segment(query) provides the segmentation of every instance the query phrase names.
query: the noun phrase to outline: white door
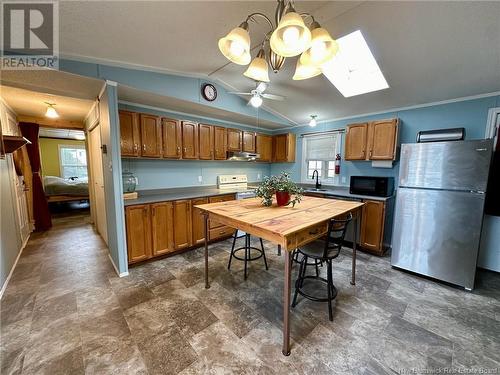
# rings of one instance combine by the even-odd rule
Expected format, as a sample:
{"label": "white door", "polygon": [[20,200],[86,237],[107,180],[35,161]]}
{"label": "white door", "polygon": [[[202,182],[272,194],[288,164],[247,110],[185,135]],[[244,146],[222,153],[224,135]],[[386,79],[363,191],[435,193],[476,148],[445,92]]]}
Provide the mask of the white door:
{"label": "white door", "polygon": [[103,174],[100,129],[99,124],[90,131],[89,140],[89,149],[90,169],[94,200],[93,204],[95,215],[95,225],[99,233],[107,244],[107,230],[105,200]]}

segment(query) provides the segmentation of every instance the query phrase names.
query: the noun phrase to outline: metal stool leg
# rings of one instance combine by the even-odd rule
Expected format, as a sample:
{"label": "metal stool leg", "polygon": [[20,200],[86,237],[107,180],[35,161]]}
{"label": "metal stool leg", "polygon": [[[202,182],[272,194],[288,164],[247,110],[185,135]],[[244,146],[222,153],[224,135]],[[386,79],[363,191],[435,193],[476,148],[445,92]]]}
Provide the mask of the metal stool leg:
{"label": "metal stool leg", "polygon": [[306,270],[308,263],[308,257],[305,255],[304,254],[302,260],[301,265],[303,262],[304,266],[302,268],[302,274],[300,274],[300,281],[301,279],[300,288],[304,287],[303,286],[306,274]]}
{"label": "metal stool leg", "polygon": [[318,261],[319,260],[315,259],[315,264],[316,276],[319,277],[319,274]]}
{"label": "metal stool leg", "polygon": [[332,264],[331,260],[327,262],[327,281],[328,301],[328,306],[329,320],[333,322],[332,302],[333,291],[332,270]]}
{"label": "metal stool leg", "polygon": [[299,271],[295,285],[295,288],[294,295],[291,307],[295,307],[297,303],[298,291],[298,290],[300,286],[299,284],[302,282],[301,277],[303,266],[303,260],[300,264]]}
{"label": "metal stool leg", "polygon": [[246,281],[247,277],[247,266],[249,255],[249,246],[250,248],[249,234],[246,234],[245,237],[245,248],[244,267],[244,278]]}
{"label": "metal stool leg", "polygon": [[235,245],[237,237],[237,232],[236,230],[233,236],[233,240],[231,252],[227,268],[230,269],[231,263],[233,256]]}
{"label": "metal stool leg", "polygon": [[262,238],[260,238],[260,241],[262,253],[264,260],[266,270],[268,270],[268,266],[263,244]]}

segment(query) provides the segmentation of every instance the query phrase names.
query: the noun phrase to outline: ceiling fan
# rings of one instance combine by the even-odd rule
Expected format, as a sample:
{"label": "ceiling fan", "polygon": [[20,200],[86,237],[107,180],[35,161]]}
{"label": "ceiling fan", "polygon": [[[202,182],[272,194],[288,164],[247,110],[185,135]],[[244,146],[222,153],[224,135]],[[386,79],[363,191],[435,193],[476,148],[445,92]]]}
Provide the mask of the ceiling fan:
{"label": "ceiling fan", "polygon": [[251,96],[251,97],[248,103],[249,104],[256,108],[261,107],[263,100],[263,98],[267,99],[276,100],[285,100],[285,97],[278,95],[264,93],[268,85],[264,82],[258,82],[255,89],[248,92],[228,92],[231,94],[242,95],[247,96]]}

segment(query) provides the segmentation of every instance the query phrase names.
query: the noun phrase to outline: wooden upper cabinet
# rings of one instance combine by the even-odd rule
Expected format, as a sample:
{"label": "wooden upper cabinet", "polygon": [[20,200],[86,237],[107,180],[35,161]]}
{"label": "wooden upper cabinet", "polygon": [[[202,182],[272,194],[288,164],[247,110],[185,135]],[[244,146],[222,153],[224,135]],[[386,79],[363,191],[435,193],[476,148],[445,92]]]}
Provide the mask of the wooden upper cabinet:
{"label": "wooden upper cabinet", "polygon": [[182,121],[182,159],[198,159],[198,124],[193,122],[187,121]]}
{"label": "wooden upper cabinet", "polygon": [[121,156],[136,157],[140,155],[140,134],[139,117],[137,113],[128,111],[119,111],[120,135],[120,140]]}
{"label": "wooden upper cabinet", "polygon": [[348,125],[346,131],[345,154],[345,160],[366,160],[366,149],[368,130],[368,123],[360,123],[358,124],[354,124]]}
{"label": "wooden upper cabinet", "polygon": [[152,240],[152,255],[155,256],[162,255],[174,251],[173,234],[173,206],[172,202],[161,202],[152,204],[151,205]]}
{"label": "wooden upper cabinet", "polygon": [[235,129],[228,128],[227,131],[227,151],[241,151],[242,149],[242,131]]}
{"label": "wooden upper cabinet", "polygon": [[287,133],[273,136],[273,161],[278,162],[295,162],[296,135],[292,133]]}
{"label": "wooden upper cabinet", "polygon": [[227,141],[226,128],[217,126],[213,126],[214,136],[214,159],[217,160],[225,160],[227,157],[226,153],[227,149]]}
{"label": "wooden upper cabinet", "polygon": [[199,159],[204,160],[212,160],[214,157],[214,128],[212,125],[200,124],[198,126],[199,152]]}
{"label": "wooden upper cabinet", "polygon": [[361,231],[360,236],[360,245],[364,248],[378,254],[383,254],[383,245],[382,243],[383,239],[385,216],[385,203],[382,201],[364,200],[365,204],[362,209]]}
{"label": "wooden upper cabinet", "polygon": [[151,228],[150,205],[135,205],[133,206],[126,207],[126,222],[127,240],[128,262],[133,263],[145,260],[150,258],[152,254]]}
{"label": "wooden upper cabinet", "polygon": [[208,204],[208,198],[199,198],[191,200],[192,210],[192,245],[203,244],[205,239],[204,226],[204,216],[202,213],[202,211],[194,207],[196,205]]}
{"label": "wooden upper cabinet", "polygon": [[256,133],[254,132],[250,132],[244,131],[243,134],[243,144],[242,151],[247,152],[255,153],[256,145]]}
{"label": "wooden upper cabinet", "polygon": [[173,202],[173,211],[174,233],[174,249],[177,250],[189,247],[191,246],[192,236],[191,226],[192,222],[191,211],[191,200],[180,200]]}
{"label": "wooden upper cabinet", "polygon": [[398,131],[398,127],[399,123],[398,119],[390,119],[388,120],[375,121],[371,123],[370,122],[368,140],[369,150],[368,159],[373,160],[394,160],[396,155],[396,151]]}
{"label": "wooden upper cabinet", "polygon": [[162,156],[162,136],[161,121],[160,117],[152,115],[144,114],[140,114],[140,121],[141,135],[142,145],[141,156],[146,157],[153,157],[157,158]]}
{"label": "wooden upper cabinet", "polygon": [[257,134],[256,137],[256,153],[260,155],[259,161],[270,162],[272,159],[272,136],[263,134]]}
{"label": "wooden upper cabinet", "polygon": [[163,157],[171,159],[181,159],[182,136],[182,132],[181,125],[180,121],[173,119],[166,118],[162,118],[161,121],[162,125],[163,143]]}

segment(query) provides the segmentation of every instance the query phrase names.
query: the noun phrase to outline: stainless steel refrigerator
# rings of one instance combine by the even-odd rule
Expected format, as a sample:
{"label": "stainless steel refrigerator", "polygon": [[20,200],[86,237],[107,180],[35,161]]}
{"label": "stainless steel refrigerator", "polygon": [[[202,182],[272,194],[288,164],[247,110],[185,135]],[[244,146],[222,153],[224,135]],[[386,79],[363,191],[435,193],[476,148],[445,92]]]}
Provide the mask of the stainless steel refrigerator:
{"label": "stainless steel refrigerator", "polygon": [[391,264],[396,267],[461,286],[469,290],[473,290],[483,217],[485,195],[492,152],[492,140],[487,140],[403,144],[401,148],[401,156],[394,225]]}

